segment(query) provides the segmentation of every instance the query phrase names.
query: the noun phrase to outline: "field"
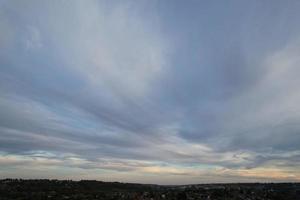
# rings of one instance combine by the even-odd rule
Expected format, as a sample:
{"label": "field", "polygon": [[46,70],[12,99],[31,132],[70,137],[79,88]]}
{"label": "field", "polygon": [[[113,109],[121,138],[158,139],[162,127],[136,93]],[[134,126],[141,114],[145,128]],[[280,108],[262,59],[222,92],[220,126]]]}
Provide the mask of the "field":
{"label": "field", "polygon": [[120,199],[129,200],[159,200],[163,199],[168,200],[224,200],[236,200],[240,199],[251,200],[300,200],[300,183],[273,183],[263,184],[259,183],[223,184],[203,184],[195,185],[173,186],[168,186],[126,183],[112,182],[106,182],[87,180],[78,181],[62,180],[33,180],[11,179],[0,180],[0,200],[38,200],[51,199],[60,200],[64,199],[97,200],[116,200]]}

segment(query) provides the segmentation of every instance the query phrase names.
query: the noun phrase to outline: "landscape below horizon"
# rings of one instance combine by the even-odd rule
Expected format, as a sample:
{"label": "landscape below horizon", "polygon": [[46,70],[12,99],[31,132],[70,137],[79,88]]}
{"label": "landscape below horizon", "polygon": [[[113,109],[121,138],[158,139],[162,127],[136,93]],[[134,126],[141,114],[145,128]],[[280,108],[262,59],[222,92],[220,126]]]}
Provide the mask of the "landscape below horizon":
{"label": "landscape below horizon", "polygon": [[249,183],[215,184],[203,184],[167,186],[148,184],[118,183],[120,182],[106,182],[91,180],[72,181],[70,180],[49,180],[45,179],[35,180],[9,179],[0,180],[0,200],[28,200],[32,199],[39,200],[61,200],[65,199],[80,200],[139,200],[284,200],[298,200],[300,197],[300,183]]}
{"label": "landscape below horizon", "polygon": [[[300,0],[245,1],[235,0],[219,1],[197,0],[74,0],[70,1],[56,0],[0,0],[0,199],[44,199],[62,198],[67,199],[101,199],[101,188],[113,184],[87,180],[161,185],[153,188],[143,185],[143,192],[137,194],[136,185],[117,183],[111,187],[127,187],[125,193],[108,192],[105,198],[182,199],[218,199],[218,193],[224,199],[299,199],[300,167]],[[189,185],[182,188],[169,185]],[[197,184],[221,184],[204,186]]]}

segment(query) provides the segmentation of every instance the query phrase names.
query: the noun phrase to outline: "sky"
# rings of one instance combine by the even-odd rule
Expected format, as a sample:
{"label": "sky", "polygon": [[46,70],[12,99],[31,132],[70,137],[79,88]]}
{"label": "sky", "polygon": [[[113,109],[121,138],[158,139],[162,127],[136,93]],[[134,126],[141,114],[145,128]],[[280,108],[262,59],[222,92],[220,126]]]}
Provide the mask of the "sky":
{"label": "sky", "polygon": [[226,182],[300,182],[300,25],[300,1],[295,0],[239,1],[156,0],[76,1],[34,1],[0,0],[0,178],[19,178],[82,179],[163,184],[184,184]]}

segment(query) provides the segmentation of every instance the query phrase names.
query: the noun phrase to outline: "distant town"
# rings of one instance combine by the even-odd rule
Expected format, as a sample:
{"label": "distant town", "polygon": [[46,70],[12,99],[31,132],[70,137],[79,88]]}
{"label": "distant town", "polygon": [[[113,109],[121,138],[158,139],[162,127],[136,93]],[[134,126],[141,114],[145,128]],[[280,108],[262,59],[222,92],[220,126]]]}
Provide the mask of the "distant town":
{"label": "distant town", "polygon": [[49,180],[45,179],[37,180],[9,179],[0,180],[0,200],[67,200],[75,199],[76,200],[300,200],[300,183],[245,183],[223,184],[204,184],[194,185],[172,186],[151,185],[147,184],[140,184],[113,182],[106,182],[90,180],[73,181],[69,180]]}

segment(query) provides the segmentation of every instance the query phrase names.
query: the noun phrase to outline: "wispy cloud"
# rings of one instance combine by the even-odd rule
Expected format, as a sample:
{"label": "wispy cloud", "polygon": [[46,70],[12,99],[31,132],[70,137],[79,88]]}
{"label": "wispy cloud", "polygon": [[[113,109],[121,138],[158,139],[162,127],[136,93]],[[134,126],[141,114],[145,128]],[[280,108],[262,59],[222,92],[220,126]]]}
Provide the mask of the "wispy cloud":
{"label": "wispy cloud", "polygon": [[299,131],[299,60],[299,2],[288,3],[274,2],[270,5],[260,2],[241,2],[233,1],[227,4],[219,3],[190,2],[183,5],[179,2],[157,1],[143,1],[138,3],[130,1],[109,2],[103,1],[73,1],[30,2],[4,1],[0,4],[0,163],[1,177],[14,177],[85,178],[155,183],[183,183],[249,181],[299,181],[300,144]]}

